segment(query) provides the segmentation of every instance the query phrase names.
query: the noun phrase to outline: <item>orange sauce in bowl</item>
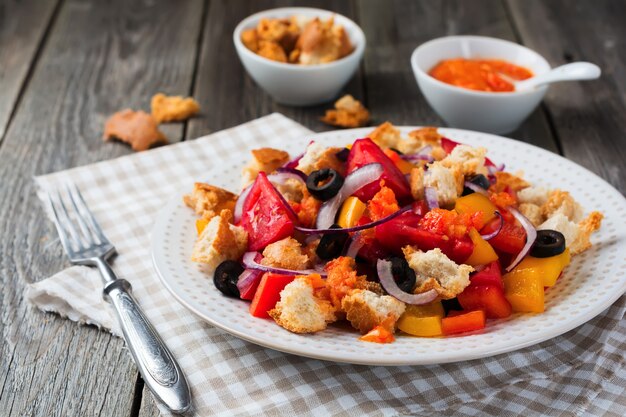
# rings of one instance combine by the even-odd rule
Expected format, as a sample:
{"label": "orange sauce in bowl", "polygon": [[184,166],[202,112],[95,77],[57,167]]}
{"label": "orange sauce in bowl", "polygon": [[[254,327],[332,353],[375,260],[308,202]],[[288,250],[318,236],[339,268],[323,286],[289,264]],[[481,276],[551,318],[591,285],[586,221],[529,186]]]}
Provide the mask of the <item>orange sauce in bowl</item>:
{"label": "orange sauce in bowl", "polygon": [[511,82],[507,81],[504,77],[515,80],[523,80],[532,77],[533,73],[529,70],[523,67],[515,65],[503,60],[487,59],[473,59],[455,58],[441,61],[429,71],[429,75],[440,81],[456,86],[473,90],[492,92],[510,92],[515,90],[514,86]]}

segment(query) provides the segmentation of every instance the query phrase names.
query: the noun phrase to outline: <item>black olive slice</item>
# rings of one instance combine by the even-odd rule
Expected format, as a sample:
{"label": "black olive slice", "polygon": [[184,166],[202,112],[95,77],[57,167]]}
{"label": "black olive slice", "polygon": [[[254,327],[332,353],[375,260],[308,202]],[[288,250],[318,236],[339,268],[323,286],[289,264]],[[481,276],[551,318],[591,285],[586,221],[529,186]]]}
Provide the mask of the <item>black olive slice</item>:
{"label": "black olive slice", "polygon": [[243,266],[238,262],[230,260],[226,260],[217,267],[214,273],[213,281],[217,289],[225,295],[231,297],[240,298],[240,293],[236,285],[239,277],[244,270]]}
{"label": "black olive slice", "polygon": [[[467,181],[476,185],[486,190],[491,186],[490,182],[488,178],[481,174],[477,174],[469,178]],[[464,189],[462,195],[463,196],[473,193],[474,191],[467,187],[464,187]]]}
{"label": "black olive slice", "polygon": [[531,249],[530,254],[531,256],[539,258],[545,258],[558,255],[564,252],[566,247],[564,235],[558,231],[546,229],[547,230],[538,230],[536,239]]}
{"label": "black olive slice", "polygon": [[339,230],[335,233],[327,233],[323,235],[316,249],[316,253],[319,258],[323,260],[329,260],[340,256],[346,244],[350,237],[348,233],[341,231],[341,227],[335,224],[330,227]]}
{"label": "black olive slice", "polygon": [[323,201],[329,200],[337,194],[343,185],[345,179],[336,171],[329,168],[314,171],[307,177],[306,184],[308,191],[316,198]]}
{"label": "black olive slice", "polygon": [[339,160],[343,162],[346,162],[348,158],[350,151],[350,149],[346,148],[344,148],[336,153],[335,152],[335,157]]}
{"label": "black olive slice", "polygon": [[415,273],[406,260],[406,259],[399,257],[393,257],[389,259],[392,265],[392,274],[396,283],[401,290],[408,293],[412,293],[414,288],[416,284],[416,277]]}

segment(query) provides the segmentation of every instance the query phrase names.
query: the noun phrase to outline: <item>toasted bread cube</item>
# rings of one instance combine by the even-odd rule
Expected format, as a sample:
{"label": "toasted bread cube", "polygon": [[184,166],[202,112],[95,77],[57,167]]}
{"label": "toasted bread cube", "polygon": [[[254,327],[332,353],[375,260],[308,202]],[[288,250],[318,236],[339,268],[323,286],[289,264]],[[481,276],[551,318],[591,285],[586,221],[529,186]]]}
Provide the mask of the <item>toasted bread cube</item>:
{"label": "toasted bread cube", "polygon": [[541,187],[532,187],[532,186],[523,189],[517,192],[518,201],[521,203],[528,203],[536,205],[541,206],[548,200],[549,193],[545,188]]}
{"label": "toasted bread cube", "polygon": [[223,210],[227,209],[233,211],[237,199],[237,195],[221,188],[204,183],[195,183],[192,193],[183,196],[183,200],[186,205],[194,210],[196,214],[201,215],[204,219],[209,220],[220,213]]}
{"label": "toasted bread cube", "polygon": [[379,325],[386,319],[390,317],[394,324],[404,312],[405,308],[405,304],[393,297],[386,295],[382,296],[368,290],[358,289],[352,291],[342,299],[341,304],[342,308],[346,313],[346,317],[353,327],[358,330],[363,334],[367,333],[375,327]]}
{"label": "toasted bread cube", "polygon": [[251,151],[253,158],[242,170],[242,188],[244,188],[256,179],[258,173],[262,171],[269,174],[289,161],[289,154],[286,152],[281,150],[270,148],[259,148]]}
{"label": "toasted bread cube", "polygon": [[387,121],[377,127],[367,136],[373,141],[381,148],[397,148],[400,141],[402,140],[400,131],[396,128],[391,123]]}
{"label": "toasted bread cube", "polygon": [[437,248],[424,252],[409,246],[402,249],[406,259],[410,267],[415,271],[416,277],[416,286],[413,293],[422,293],[431,289],[435,289],[443,299],[450,299],[455,297],[459,294],[470,284],[469,275],[474,269],[470,266],[464,264],[458,265],[444,254]]}
{"label": "toasted bread cube", "polygon": [[458,167],[447,168],[440,162],[435,162],[429,165],[428,171],[424,173],[424,180],[423,182],[425,187],[433,187],[437,192],[438,205],[442,206],[449,206],[453,205],[457,198],[462,193],[464,181],[464,176]]}
{"label": "toasted bread cube", "polygon": [[230,210],[222,210],[219,216],[216,216],[211,219],[198,238],[194,246],[191,261],[207,264],[212,271],[221,263],[226,260],[237,260],[244,254],[247,248],[247,233],[243,228],[230,224],[232,213]]}
{"label": "toasted bread cube", "polygon": [[313,288],[309,280],[305,277],[298,277],[284,288],[280,294],[280,300],[273,309],[268,312],[271,317],[282,327],[294,333],[311,333],[323,330],[327,327],[327,324],[336,321],[334,308],[329,301],[315,297]]}
{"label": "toasted bread cube", "polygon": [[582,220],[584,212],[583,208],[572,197],[569,192],[556,189],[551,191],[548,195],[548,199],[546,201],[541,207],[542,213],[546,219],[560,213],[573,222],[578,222]]}
{"label": "toasted bread cube", "polygon": [[449,155],[444,158],[441,162],[443,165],[450,168],[457,165],[464,176],[468,176],[476,174],[488,175],[487,169],[485,166],[485,156],[487,152],[487,148],[479,147],[475,148],[468,145],[459,144],[455,147]]}
{"label": "toasted bread cube", "polygon": [[264,257],[261,262],[264,265],[294,270],[299,270],[306,269],[309,264],[309,257],[303,253],[302,247],[298,241],[291,237],[286,238],[270,244],[263,250],[263,255]]}
{"label": "toasted bread cube", "polygon": [[541,207],[535,204],[529,203],[523,203],[519,205],[518,209],[522,215],[524,215],[536,228],[543,222],[545,218],[542,213]]}
{"label": "toasted bread cube", "polygon": [[571,255],[576,255],[586,250],[591,246],[590,237],[593,232],[599,229],[603,216],[600,212],[594,211],[587,216],[587,217],[577,224],[571,221],[562,213],[556,213],[539,226],[537,230],[542,230],[549,229],[558,231],[563,234],[566,242],[566,247],[568,247]]}

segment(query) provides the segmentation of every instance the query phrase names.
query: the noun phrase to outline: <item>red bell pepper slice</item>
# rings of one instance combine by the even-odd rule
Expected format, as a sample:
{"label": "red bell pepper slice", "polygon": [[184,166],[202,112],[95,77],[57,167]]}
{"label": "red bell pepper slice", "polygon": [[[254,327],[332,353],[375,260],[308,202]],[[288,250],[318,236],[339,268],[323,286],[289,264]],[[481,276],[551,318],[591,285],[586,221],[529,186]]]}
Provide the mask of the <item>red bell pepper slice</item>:
{"label": "red bell pepper slice", "polygon": [[485,313],[481,310],[476,310],[464,314],[460,314],[452,317],[447,317],[442,319],[442,333],[445,335],[451,335],[466,332],[479,330],[485,328]]}
{"label": "red bell pepper slice", "polygon": [[398,201],[403,204],[407,202],[411,199],[410,187],[406,178],[391,159],[369,138],[357,139],[353,144],[348,157],[347,164],[347,172],[348,174],[365,165],[372,163],[381,163],[383,171],[379,181],[376,181],[365,186],[353,194],[363,201],[368,201],[381,189],[380,180],[384,180],[386,186],[392,189]]}
{"label": "red bell pepper slice", "polygon": [[[504,253],[516,255],[522,250],[526,242],[526,232],[522,227],[512,223],[506,222],[502,226],[502,228],[498,235],[489,240],[490,245],[496,250]],[[494,219],[481,229],[481,234],[488,234],[496,231],[499,224],[499,219]]]}
{"label": "red bell pepper slice", "polygon": [[269,181],[265,173],[260,171],[244,203],[241,224],[248,234],[248,251],[257,251],[272,243],[292,235],[294,231],[294,224],[297,220],[292,211],[286,206],[282,197]]}
{"label": "red bell pepper slice", "polygon": [[512,311],[511,305],[504,296],[504,290],[494,285],[477,285],[472,282],[462,293],[458,294],[457,298],[464,310],[483,310],[487,318],[505,318],[511,315]]}
{"label": "red bell pepper slice", "polygon": [[280,300],[280,293],[285,287],[287,285],[295,279],[296,276],[267,273],[261,278],[261,280],[250,305],[250,312],[252,316],[262,318],[270,318],[268,311],[273,309],[278,301]]}
{"label": "red bell pepper slice", "polygon": [[418,224],[421,217],[412,212],[407,212],[387,222],[375,227],[376,239],[381,245],[391,252],[400,254],[403,246],[410,245],[417,246],[420,250],[427,251],[436,248],[440,248],[442,252],[452,260],[458,263],[462,263],[471,255],[474,245],[468,235],[461,238],[450,238],[444,235],[431,232],[420,228]]}
{"label": "red bell pepper slice", "polygon": [[501,269],[499,261],[494,261],[486,266],[484,269],[471,275],[470,280],[472,285],[490,285],[495,286],[499,288],[503,291],[504,289],[504,285],[502,280]]}

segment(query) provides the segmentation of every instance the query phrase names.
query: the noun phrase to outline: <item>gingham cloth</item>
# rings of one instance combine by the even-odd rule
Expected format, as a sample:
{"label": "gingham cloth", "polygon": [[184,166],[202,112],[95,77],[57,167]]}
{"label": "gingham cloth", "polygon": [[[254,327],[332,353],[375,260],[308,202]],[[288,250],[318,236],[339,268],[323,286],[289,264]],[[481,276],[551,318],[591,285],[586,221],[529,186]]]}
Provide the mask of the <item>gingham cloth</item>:
{"label": "gingham cloth", "polygon": [[[159,281],[150,259],[150,233],[155,214],[172,195],[189,188],[194,179],[202,177],[203,166],[208,163],[219,163],[219,158],[207,144],[217,137],[227,137],[239,146],[251,147],[267,134],[290,140],[312,134],[309,130],[278,113],[199,139],[36,178],[41,199],[45,192],[69,181],[76,183],[110,240],[115,243],[119,253],[114,266],[119,275],[131,281],[138,300],[180,363],[191,384],[195,416],[261,415],[343,416],[458,415],[605,415],[626,416],[626,372],[623,365],[626,348],[626,325],[623,320],[626,307],[626,296],[622,296],[613,306],[586,324],[564,335],[526,349],[481,360],[433,366],[380,367],[348,365],[303,358],[260,347],[237,338],[200,320],[173,299]],[[109,305],[101,299],[101,278],[96,270],[74,266],[28,287],[26,297],[40,309],[54,312],[78,322],[100,326],[119,336],[120,330]],[[160,406],[163,415],[169,414]]]}

